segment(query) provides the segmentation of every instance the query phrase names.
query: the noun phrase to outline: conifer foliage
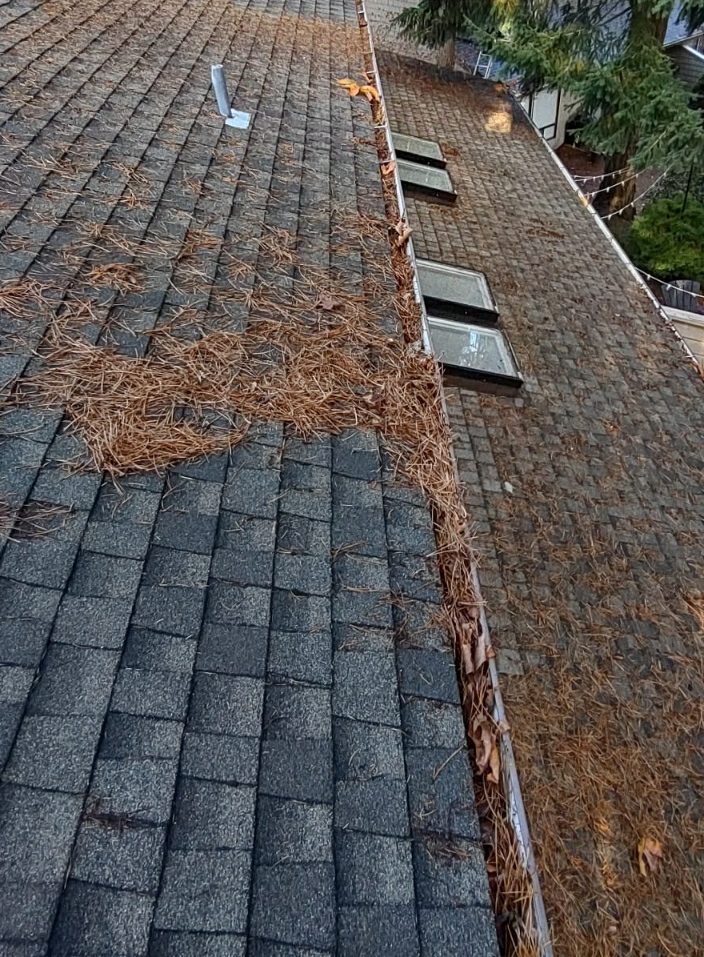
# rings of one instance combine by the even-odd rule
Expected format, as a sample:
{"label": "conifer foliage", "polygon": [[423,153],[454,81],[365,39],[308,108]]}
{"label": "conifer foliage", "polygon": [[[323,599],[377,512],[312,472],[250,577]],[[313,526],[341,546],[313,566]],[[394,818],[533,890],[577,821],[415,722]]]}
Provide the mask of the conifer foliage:
{"label": "conifer foliage", "polygon": [[704,25],[704,0],[533,0],[420,0],[417,6],[407,9],[396,20],[405,37],[436,48],[458,37],[470,37],[500,61],[507,76],[518,77],[523,92],[560,89],[576,98],[581,124],[577,137],[584,146],[607,156],[605,187],[612,184],[615,188],[602,194],[602,212],[612,212],[629,206],[636,189],[636,179],[619,173],[610,180],[609,173],[629,166],[636,170],[655,165],[676,170],[704,165],[704,124],[691,94],[678,79],[663,44],[669,19],[676,20],[693,32]]}

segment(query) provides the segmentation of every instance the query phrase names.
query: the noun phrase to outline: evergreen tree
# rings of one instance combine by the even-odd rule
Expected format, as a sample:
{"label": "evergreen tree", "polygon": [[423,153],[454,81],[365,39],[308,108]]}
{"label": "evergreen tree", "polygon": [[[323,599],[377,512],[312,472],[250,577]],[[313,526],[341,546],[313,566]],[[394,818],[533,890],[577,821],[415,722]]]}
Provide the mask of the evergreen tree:
{"label": "evergreen tree", "polygon": [[630,168],[638,171],[655,164],[676,170],[704,165],[704,127],[700,111],[693,107],[692,97],[675,75],[673,64],[662,48],[668,21],[676,5],[680,16],[693,29],[704,22],[704,0],[542,0],[420,0],[417,6],[404,11],[396,20],[405,36],[435,48],[459,36],[470,36],[502,63],[509,74],[520,76],[522,92],[560,89],[575,96],[583,122],[577,137],[587,147],[607,156],[606,173],[602,186],[615,186],[610,192],[600,193],[601,212],[612,212],[627,207],[631,216],[636,179],[614,171]]}

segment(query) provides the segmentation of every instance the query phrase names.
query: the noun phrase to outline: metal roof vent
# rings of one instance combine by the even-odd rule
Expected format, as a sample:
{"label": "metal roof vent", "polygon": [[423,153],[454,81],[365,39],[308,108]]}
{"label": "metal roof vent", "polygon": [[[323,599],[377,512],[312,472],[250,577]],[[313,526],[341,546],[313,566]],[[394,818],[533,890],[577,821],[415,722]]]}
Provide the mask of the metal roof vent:
{"label": "metal roof vent", "polygon": [[231,101],[227,88],[223,64],[213,64],[211,68],[211,79],[220,114],[225,118],[226,125],[239,129],[248,129],[251,119],[251,113],[231,109]]}

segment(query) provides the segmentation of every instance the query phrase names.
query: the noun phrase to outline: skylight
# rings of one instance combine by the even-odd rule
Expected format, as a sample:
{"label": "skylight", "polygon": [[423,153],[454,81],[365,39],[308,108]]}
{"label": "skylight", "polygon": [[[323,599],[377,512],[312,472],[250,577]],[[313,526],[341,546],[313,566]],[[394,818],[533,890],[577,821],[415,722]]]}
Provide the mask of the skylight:
{"label": "skylight", "polygon": [[467,269],[421,259],[417,259],[418,274],[421,290],[428,310],[439,316],[447,318],[470,317],[482,322],[494,324],[498,318],[497,310],[486,279],[483,274]]}
{"label": "skylight", "polygon": [[439,145],[435,142],[403,134],[393,133],[392,135],[395,152],[399,159],[407,160],[442,169],[446,167],[446,160]]}
{"label": "skylight", "polygon": [[452,321],[429,315],[428,321],[434,353],[447,371],[461,377],[505,387],[514,390],[521,386],[522,380],[510,346],[499,330],[477,325]]}
{"label": "skylight", "polygon": [[445,170],[406,160],[398,159],[397,165],[400,178],[404,187],[411,191],[441,199],[447,202],[454,202],[457,198],[449,175]]}

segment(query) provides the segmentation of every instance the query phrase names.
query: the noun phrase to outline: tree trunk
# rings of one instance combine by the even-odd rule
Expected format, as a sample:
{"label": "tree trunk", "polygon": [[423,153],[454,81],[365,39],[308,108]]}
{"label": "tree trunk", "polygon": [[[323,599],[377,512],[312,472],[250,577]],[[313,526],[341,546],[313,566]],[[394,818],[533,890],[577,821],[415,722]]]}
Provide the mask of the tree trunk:
{"label": "tree trunk", "polygon": [[[618,213],[623,220],[629,221],[634,218],[636,210],[632,203],[636,196],[637,180],[630,165],[631,159],[637,148],[637,138],[634,137],[621,152],[607,157],[605,165],[605,175],[599,187],[600,191],[593,201],[594,208],[603,216]],[[658,16],[652,12],[652,0],[640,1],[631,4],[631,18],[629,26],[628,42],[635,45],[650,41],[656,41],[661,47],[664,41],[668,21],[667,17]]]}
{"label": "tree trunk", "polygon": [[454,69],[455,65],[456,49],[456,42],[454,37],[447,41],[443,46],[438,49],[437,56],[437,65],[442,68]]}
{"label": "tree trunk", "polygon": [[636,194],[636,185],[637,181],[629,164],[632,155],[635,149],[634,145],[623,152],[607,157],[605,165],[605,172],[593,202],[594,209],[603,217],[616,213],[623,210],[620,214],[623,219],[629,221],[633,219],[635,212],[635,207],[631,204]]}

